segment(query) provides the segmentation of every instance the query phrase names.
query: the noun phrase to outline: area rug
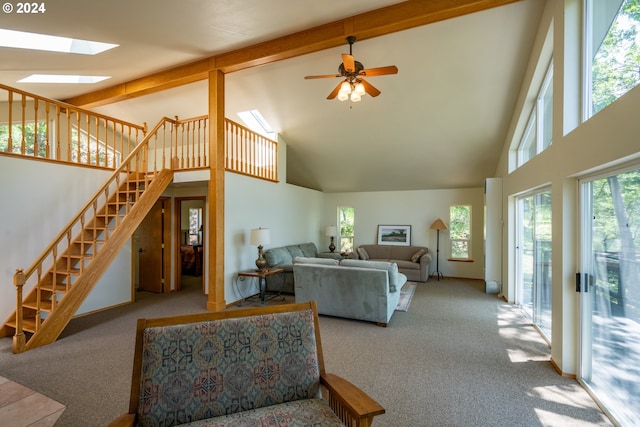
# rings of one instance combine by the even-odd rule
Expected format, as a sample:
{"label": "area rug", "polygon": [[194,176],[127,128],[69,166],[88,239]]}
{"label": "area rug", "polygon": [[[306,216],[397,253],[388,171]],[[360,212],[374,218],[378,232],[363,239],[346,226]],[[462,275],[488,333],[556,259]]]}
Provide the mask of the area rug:
{"label": "area rug", "polygon": [[417,284],[408,282],[403,285],[401,289],[400,298],[397,305],[396,311],[400,311],[407,312],[410,304],[415,292]]}

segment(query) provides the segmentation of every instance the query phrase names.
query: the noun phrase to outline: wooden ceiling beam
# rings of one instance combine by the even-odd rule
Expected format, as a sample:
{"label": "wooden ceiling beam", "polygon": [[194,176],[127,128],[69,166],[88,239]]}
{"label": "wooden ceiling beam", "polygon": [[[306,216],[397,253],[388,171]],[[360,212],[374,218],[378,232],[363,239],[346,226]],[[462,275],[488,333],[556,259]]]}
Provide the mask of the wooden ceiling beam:
{"label": "wooden ceiling beam", "polygon": [[356,36],[358,40],[364,40],[469,14],[517,2],[522,0],[410,0],[404,2],[367,12],[271,40],[176,67],[127,82],[67,99],[65,102],[87,108],[94,107],[137,97],[206,79],[210,70],[217,70],[229,73],[347,44],[345,38],[350,35]]}

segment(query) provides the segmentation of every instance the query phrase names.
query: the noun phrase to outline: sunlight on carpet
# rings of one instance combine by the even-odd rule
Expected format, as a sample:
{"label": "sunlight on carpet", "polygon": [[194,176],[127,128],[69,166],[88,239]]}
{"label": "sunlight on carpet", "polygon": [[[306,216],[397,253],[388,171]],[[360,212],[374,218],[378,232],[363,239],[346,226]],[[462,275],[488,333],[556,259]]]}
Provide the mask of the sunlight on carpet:
{"label": "sunlight on carpet", "polygon": [[416,289],[416,283],[407,282],[401,289],[400,297],[395,311],[401,311],[405,312],[409,310],[408,309]]}

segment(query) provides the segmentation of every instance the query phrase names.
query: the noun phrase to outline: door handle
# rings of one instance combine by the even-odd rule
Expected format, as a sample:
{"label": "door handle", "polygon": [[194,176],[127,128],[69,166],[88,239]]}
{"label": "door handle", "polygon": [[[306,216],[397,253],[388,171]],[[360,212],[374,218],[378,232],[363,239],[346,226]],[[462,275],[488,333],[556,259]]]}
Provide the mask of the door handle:
{"label": "door handle", "polygon": [[144,252],[143,251],[143,248],[139,248],[138,251],[140,253]]}

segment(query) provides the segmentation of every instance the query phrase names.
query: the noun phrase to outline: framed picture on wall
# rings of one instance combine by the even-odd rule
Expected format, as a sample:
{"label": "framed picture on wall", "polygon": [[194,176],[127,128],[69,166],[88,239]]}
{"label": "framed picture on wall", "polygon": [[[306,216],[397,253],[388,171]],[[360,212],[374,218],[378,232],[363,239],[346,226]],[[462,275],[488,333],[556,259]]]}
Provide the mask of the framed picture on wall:
{"label": "framed picture on wall", "polygon": [[378,235],[377,244],[382,245],[411,246],[411,225],[378,225]]}

